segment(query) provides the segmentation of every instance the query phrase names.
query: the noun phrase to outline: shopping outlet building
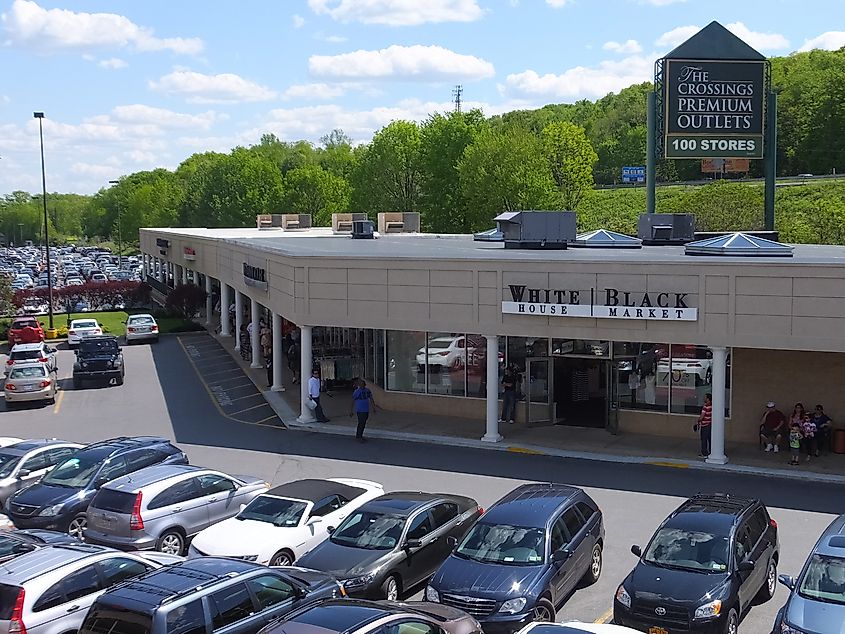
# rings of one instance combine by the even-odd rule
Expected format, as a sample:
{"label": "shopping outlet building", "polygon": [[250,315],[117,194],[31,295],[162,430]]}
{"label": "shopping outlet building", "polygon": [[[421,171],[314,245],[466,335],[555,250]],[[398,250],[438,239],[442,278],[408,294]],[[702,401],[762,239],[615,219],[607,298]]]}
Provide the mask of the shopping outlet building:
{"label": "shopping outlet building", "polygon": [[[220,298],[223,309],[234,302],[240,328],[246,314],[273,319],[275,389],[280,389],[286,368],[281,357],[283,323],[291,322],[301,329],[302,371],[308,377],[313,361],[339,382],[362,375],[375,390],[377,403],[390,410],[479,418],[478,436],[495,443],[508,428],[498,423],[503,366],[515,363],[523,377],[516,424],[533,426],[560,425],[596,426],[622,432],[689,437],[706,393],[714,394],[713,462],[724,462],[724,439],[755,444],[765,403],[773,399],[787,415],[797,400],[809,407],[821,402],[835,421],[845,410],[845,247],[796,245],[789,256],[687,255],[683,246],[645,246],[631,249],[573,248],[562,250],[505,249],[501,243],[477,242],[470,236],[445,236],[416,233],[381,234],[375,240],[356,240],[327,228],[275,229],[141,229],[140,241],[146,272],[156,285],[177,283],[191,276]],[[255,328],[251,357],[254,368],[263,365]],[[302,397],[301,421],[310,420],[311,412]],[[222,333],[229,336],[228,320],[223,319]]]}

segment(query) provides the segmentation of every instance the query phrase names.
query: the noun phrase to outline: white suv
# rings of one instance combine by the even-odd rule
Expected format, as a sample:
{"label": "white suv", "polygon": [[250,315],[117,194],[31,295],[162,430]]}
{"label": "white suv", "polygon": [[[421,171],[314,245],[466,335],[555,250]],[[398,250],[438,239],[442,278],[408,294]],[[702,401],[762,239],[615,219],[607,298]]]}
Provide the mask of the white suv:
{"label": "white suv", "polygon": [[8,376],[11,370],[15,365],[24,364],[28,364],[43,363],[49,372],[54,372],[58,371],[57,362],[56,349],[42,341],[37,343],[19,343],[14,345],[11,350],[5,366],[5,375]]}

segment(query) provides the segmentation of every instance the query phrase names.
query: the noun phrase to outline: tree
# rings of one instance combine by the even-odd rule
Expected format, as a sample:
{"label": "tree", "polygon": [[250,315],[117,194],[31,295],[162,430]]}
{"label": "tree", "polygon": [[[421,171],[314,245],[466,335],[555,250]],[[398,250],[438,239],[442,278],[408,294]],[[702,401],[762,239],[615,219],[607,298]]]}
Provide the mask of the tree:
{"label": "tree", "polygon": [[290,213],[307,213],[313,215],[313,225],[318,226],[327,226],[331,224],[331,214],[347,211],[350,203],[351,189],[347,181],[343,178],[330,173],[318,165],[310,165],[291,170],[286,175],[284,181],[284,209]]}
{"label": "tree", "polygon": [[394,121],[376,133],[371,143],[363,152],[352,174],[353,196],[353,209],[373,214],[378,212],[399,211],[413,212],[419,210],[420,196],[420,129],[415,123],[406,121]]}
{"label": "tree", "polygon": [[493,217],[500,212],[533,209],[562,209],[562,201],[543,153],[539,140],[530,132],[521,128],[509,128],[501,131],[487,130],[481,132],[476,140],[468,147],[458,165],[462,192],[468,203],[468,224],[471,231],[489,228]]}
{"label": "tree", "polygon": [[441,233],[463,233],[469,231],[470,226],[466,200],[461,190],[458,164],[466,149],[486,126],[483,114],[480,110],[475,109],[468,112],[453,112],[446,114],[434,114],[422,125],[420,151],[421,180],[420,189],[420,207],[424,227],[428,230]]}
{"label": "tree", "polygon": [[15,294],[11,286],[10,280],[5,276],[0,276],[0,316],[7,316],[14,315],[16,306],[15,307],[14,298]]}
{"label": "tree", "polygon": [[555,122],[545,127],[541,133],[542,147],[555,182],[561,194],[564,209],[575,210],[582,199],[593,187],[593,166],[599,158],[586,136],[583,128],[568,122]]}
{"label": "tree", "polygon": [[166,300],[166,308],[170,309],[186,319],[191,319],[196,316],[206,300],[206,291],[199,286],[192,284],[177,284],[168,294]]}

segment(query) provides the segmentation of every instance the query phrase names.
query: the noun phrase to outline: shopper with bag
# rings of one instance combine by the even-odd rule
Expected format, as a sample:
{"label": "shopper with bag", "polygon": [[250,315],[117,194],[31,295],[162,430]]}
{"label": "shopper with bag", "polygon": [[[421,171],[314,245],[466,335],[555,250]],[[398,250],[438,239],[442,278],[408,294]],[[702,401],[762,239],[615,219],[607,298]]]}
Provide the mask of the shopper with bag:
{"label": "shopper with bag", "polygon": [[320,403],[320,396],[321,384],[319,376],[319,370],[315,368],[312,372],[312,376],[308,380],[308,389],[310,401],[316,404],[312,407],[309,405],[314,412],[317,422],[328,422],[329,420],[324,413]]}
{"label": "shopper with bag", "polygon": [[712,403],[712,394],[708,393],[705,396],[705,401],[697,421],[693,426],[693,430],[700,433],[700,438],[701,448],[699,456],[707,458],[710,454],[711,448]]}

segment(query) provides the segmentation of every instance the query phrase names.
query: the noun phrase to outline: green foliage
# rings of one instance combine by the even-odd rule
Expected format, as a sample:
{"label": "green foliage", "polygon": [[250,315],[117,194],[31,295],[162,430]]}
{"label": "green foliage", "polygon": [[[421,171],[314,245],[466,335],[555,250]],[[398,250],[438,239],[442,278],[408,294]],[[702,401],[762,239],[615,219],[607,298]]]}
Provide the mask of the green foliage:
{"label": "green foliage", "polygon": [[543,130],[541,134],[542,147],[556,185],[560,191],[564,208],[573,211],[583,198],[593,188],[593,166],[599,158],[586,136],[583,128],[573,123],[562,121],[549,124]]}
{"label": "green foliage", "polygon": [[349,209],[351,190],[349,184],[343,177],[330,173],[318,165],[309,165],[289,170],[284,179],[284,208],[287,213],[303,213],[312,214],[312,221],[315,226],[331,226],[331,214],[345,212]]}
{"label": "green foliage", "polygon": [[206,298],[206,292],[202,287],[189,283],[187,284],[177,284],[168,294],[166,300],[165,307],[174,313],[179,315],[185,319],[192,319],[199,313],[200,309],[204,306]]}
{"label": "green foliage", "polygon": [[0,276],[0,315],[9,315],[14,314],[15,306],[14,301],[14,292],[11,286],[10,280],[4,276]]}

